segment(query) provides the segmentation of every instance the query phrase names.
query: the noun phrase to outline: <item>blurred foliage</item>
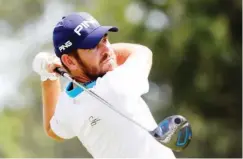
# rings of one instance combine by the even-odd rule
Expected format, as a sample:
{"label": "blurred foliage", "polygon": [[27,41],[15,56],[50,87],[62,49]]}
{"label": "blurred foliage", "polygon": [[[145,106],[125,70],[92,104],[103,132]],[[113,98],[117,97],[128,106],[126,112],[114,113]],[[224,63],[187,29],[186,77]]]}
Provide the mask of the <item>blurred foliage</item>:
{"label": "blurred foliage", "polygon": [[[161,109],[152,112],[158,122],[165,117],[176,113],[187,117],[191,123],[193,131],[193,139],[189,147],[181,153],[176,153],[176,157],[193,157],[242,158],[242,103],[242,80],[241,76],[242,42],[242,14],[241,1],[237,0],[143,0],[131,1],[127,0],[119,1],[97,0],[65,0],[56,2],[74,7],[72,11],[85,11],[90,13],[105,25],[115,25],[119,27],[119,33],[110,33],[110,42],[131,42],[143,44],[149,47],[154,52],[153,67],[149,79],[159,86],[167,83],[172,89],[172,100],[165,109]],[[31,73],[21,84],[19,90],[24,93],[27,89],[31,89],[32,94],[31,98],[34,102],[27,105],[6,106],[0,114],[0,157],[91,157],[76,139],[58,143],[48,138],[43,131],[42,122],[41,93],[39,76]],[[0,18],[5,21],[14,33],[27,24],[38,19],[43,13],[48,1],[40,0],[0,0]],[[168,24],[163,26],[160,22],[162,17],[158,17],[162,13],[168,17]],[[42,48],[46,50],[46,48],[52,49],[51,43],[45,43]],[[153,23],[157,25],[153,27],[148,27]],[[53,8],[53,13],[59,9]],[[33,56],[36,52],[27,56]],[[32,59],[28,58],[29,64]]]}

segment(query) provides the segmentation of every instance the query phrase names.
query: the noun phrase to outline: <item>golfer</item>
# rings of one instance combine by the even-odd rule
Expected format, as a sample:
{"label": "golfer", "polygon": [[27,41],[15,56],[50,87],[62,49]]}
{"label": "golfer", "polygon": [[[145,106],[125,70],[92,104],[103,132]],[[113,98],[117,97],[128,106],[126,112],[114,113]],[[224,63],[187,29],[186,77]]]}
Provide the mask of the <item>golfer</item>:
{"label": "golfer", "polygon": [[56,140],[65,140],[77,137],[91,155],[95,158],[147,158],[174,159],[175,157],[172,151],[155,140],[149,133],[115,112],[87,93],[81,88],[72,83],[68,84],[63,92],[61,90],[59,76],[52,71],[57,67],[63,67],[69,74],[72,78],[81,83],[107,101],[128,117],[136,121],[149,130],[154,130],[157,125],[147,105],[140,96],[147,93],[149,89],[148,78],[152,63],[152,51],[143,45],[123,43],[110,44],[108,40],[108,32],[117,32],[118,28],[111,26],[102,26],[88,13],[82,12],[80,13],[73,13],[64,17],[58,22],[53,31],[53,42],[56,56],[44,52],[37,54],[33,62],[33,69],[41,76],[42,86],[44,128],[48,136]]}

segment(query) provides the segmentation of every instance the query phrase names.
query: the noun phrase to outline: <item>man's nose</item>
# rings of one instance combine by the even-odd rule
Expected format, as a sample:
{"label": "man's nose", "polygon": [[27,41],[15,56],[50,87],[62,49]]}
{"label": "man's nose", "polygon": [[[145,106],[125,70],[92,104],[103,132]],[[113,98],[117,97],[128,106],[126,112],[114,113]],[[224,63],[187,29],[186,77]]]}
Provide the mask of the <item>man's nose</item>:
{"label": "man's nose", "polygon": [[109,44],[103,44],[105,43],[101,44],[100,45],[101,53],[104,54],[109,54],[110,50],[109,46],[107,45]]}
{"label": "man's nose", "polygon": [[100,42],[99,44],[101,48],[108,49],[109,49],[109,45],[108,47],[109,44],[106,42]]}

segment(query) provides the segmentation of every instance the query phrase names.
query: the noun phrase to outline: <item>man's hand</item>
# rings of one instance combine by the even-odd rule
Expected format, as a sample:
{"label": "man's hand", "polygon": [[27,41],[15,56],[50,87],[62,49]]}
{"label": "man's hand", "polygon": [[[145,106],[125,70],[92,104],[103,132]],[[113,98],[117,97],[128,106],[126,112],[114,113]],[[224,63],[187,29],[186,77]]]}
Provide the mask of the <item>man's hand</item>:
{"label": "man's hand", "polygon": [[54,69],[57,67],[62,67],[60,59],[53,54],[52,54],[45,52],[39,52],[35,57],[32,64],[33,70],[41,76],[41,81],[46,81],[48,79],[52,80],[56,80],[59,76],[58,74],[54,72]]}

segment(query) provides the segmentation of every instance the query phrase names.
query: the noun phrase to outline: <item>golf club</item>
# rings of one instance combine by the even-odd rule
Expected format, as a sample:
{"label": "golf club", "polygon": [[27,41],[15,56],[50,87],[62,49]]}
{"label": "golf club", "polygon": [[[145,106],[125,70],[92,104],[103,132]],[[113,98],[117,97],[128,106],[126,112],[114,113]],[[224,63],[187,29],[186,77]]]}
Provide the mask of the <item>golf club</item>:
{"label": "golf club", "polygon": [[120,115],[138,126],[151,134],[157,141],[171,149],[175,151],[179,152],[186,148],[190,142],[192,137],[192,132],[191,127],[188,121],[184,117],[180,115],[176,115],[170,116],[165,119],[161,122],[160,122],[158,126],[155,130],[151,131],[150,131],[137,122],[128,117],[119,111],[113,106],[108,102],[102,98],[92,91],[87,89],[83,84],[79,83],[70,77],[68,73],[61,68],[56,68],[54,71],[64,77],[71,82],[82,88],[87,93],[101,102]]}

